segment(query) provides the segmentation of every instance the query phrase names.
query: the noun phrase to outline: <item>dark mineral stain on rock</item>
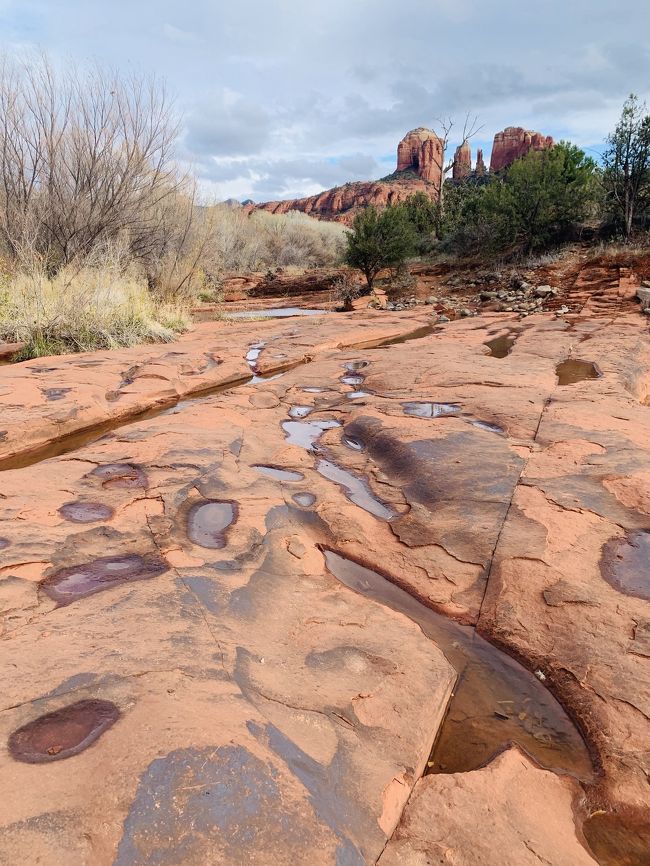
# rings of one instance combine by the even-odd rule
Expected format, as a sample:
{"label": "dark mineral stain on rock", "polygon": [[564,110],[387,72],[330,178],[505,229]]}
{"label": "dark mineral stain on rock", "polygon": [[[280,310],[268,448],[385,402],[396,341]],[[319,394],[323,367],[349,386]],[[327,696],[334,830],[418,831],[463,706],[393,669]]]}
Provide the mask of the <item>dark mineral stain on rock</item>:
{"label": "dark mineral stain on rock", "polygon": [[157,558],[145,558],[137,554],[99,558],[87,563],[62,569],[45,578],[40,585],[44,592],[57,603],[59,607],[65,606],[81,598],[110,589],[121,584],[153,578],[168,570],[168,565],[164,560]]}
{"label": "dark mineral stain on rock", "polygon": [[77,523],[91,523],[108,520],[113,516],[113,509],[101,503],[74,501],[76,502],[65,503],[59,510],[59,514],[66,520]]}
{"label": "dark mineral stain on rock", "polygon": [[567,359],[556,366],[556,374],[558,378],[558,386],[574,384],[584,380],[600,378],[602,374],[596,365],[592,362],[576,359]]}
{"label": "dark mineral stain on rock", "polygon": [[9,540],[5,538],[1,537],[0,538],[0,550],[6,549],[10,544]]}
{"label": "dark mineral stain on rock", "polygon": [[195,503],[190,510],[187,520],[187,535],[194,544],[209,549],[220,549],[226,546],[226,530],[236,521],[238,514],[238,505],[231,501],[215,501]]}
{"label": "dark mineral stain on rock", "polygon": [[46,763],[74,756],[85,750],[119,719],[120,711],[116,705],[106,700],[91,699],[80,701],[35,719],[12,733],[8,742],[9,752],[15,760],[28,763]]}
{"label": "dark mineral stain on rock", "polygon": [[600,564],[601,574],[607,582],[620,592],[634,597],[650,600],[650,532],[639,531],[630,533],[626,538],[616,538],[611,540],[604,545]]}
{"label": "dark mineral stain on rock", "polygon": [[142,488],[147,486],[148,481],[146,473],[139,467],[133,464],[123,463],[118,463],[114,464],[106,464],[99,466],[89,474],[102,479],[102,486],[107,489],[120,488],[130,489],[135,488]]}

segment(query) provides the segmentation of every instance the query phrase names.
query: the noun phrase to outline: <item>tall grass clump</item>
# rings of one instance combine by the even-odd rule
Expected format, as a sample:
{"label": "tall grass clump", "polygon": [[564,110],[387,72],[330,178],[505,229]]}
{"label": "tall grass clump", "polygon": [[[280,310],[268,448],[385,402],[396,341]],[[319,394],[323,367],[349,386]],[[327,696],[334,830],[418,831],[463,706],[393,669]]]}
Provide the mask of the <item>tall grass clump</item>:
{"label": "tall grass clump", "polygon": [[34,267],[3,274],[0,280],[0,341],[24,343],[19,357],[23,359],[55,354],[130,346],[144,342],[173,340],[176,332],[187,327],[188,321],[183,309],[173,304],[157,301],[148,288],[146,278],[131,265],[125,269],[119,261],[90,262],[81,267],[68,265],[49,275],[44,267]]}

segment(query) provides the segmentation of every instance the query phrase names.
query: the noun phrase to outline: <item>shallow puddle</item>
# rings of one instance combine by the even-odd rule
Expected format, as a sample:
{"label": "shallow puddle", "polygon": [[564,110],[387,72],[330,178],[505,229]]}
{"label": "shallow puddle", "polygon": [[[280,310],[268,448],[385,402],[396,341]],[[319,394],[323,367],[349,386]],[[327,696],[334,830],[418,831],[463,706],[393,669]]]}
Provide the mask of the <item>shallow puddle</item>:
{"label": "shallow puddle", "polygon": [[15,760],[28,763],[46,763],[64,759],[78,754],[86,749],[120,718],[120,711],[116,705],[106,700],[91,699],[80,701],[35,719],[12,733],[8,741],[9,752]]}
{"label": "shallow puddle", "polygon": [[354,391],[346,394],[347,399],[357,399],[371,396],[375,393],[371,391],[357,390],[359,391]]}
{"label": "shallow puddle", "polygon": [[503,428],[493,423],[483,421],[479,420],[472,420],[472,425],[482,430],[489,432],[501,434],[504,433]]}
{"label": "shallow puddle", "polygon": [[344,366],[348,371],[353,372],[358,372],[359,370],[367,368],[369,366],[370,362],[366,360],[355,360],[344,363]]}
{"label": "shallow puddle", "polygon": [[340,422],[332,419],[327,420],[306,422],[294,421],[286,421],[282,423],[282,427],[285,431],[287,443],[296,445],[307,450],[311,450],[324,431],[341,426]]}
{"label": "shallow puddle", "polygon": [[226,318],[233,319],[262,318],[280,318],[300,316],[306,316],[321,315],[327,312],[326,310],[294,307],[288,307],[284,308],[278,308],[230,312],[226,313]]}
{"label": "shallow puddle", "polygon": [[324,477],[340,486],[349,500],[377,518],[388,521],[395,517],[396,513],[384,503],[374,496],[366,482],[352,473],[327,460],[320,460],[315,468]]}
{"label": "shallow puddle", "polygon": [[65,606],[77,600],[114,587],[126,583],[153,578],[168,570],[168,563],[158,558],[146,559],[139,555],[133,554],[113,557],[102,557],[87,563],[62,569],[41,581],[40,586],[47,595],[56,602],[59,607]]}
{"label": "shallow puddle", "polygon": [[249,366],[254,373],[257,369],[257,362],[262,351],[265,345],[262,341],[258,343],[251,344],[245,358]]}
{"label": "shallow puddle", "polygon": [[306,417],[308,415],[313,411],[313,407],[307,406],[299,405],[297,406],[292,406],[289,410],[288,414],[291,418],[298,419]]}
{"label": "shallow puddle", "polygon": [[89,474],[102,479],[102,487],[109,489],[118,488],[130,489],[137,488],[146,488],[148,484],[147,475],[141,468],[133,464],[106,464],[99,466]]}
{"label": "shallow puddle", "polygon": [[341,440],[342,444],[351,449],[355,451],[362,451],[365,449],[365,445],[358,439],[356,437],[344,435]]}
{"label": "shallow puddle", "polygon": [[265,475],[275,480],[293,482],[304,480],[304,475],[300,472],[288,470],[273,466],[267,465],[253,465],[253,468]]}
{"label": "shallow puddle", "polygon": [[306,393],[324,393],[327,389],[320,387],[305,387],[301,389],[301,390]]}
{"label": "shallow puddle", "polygon": [[484,345],[489,349],[490,356],[500,359],[504,358],[509,355],[516,341],[515,337],[508,333],[506,333],[486,342]]}
{"label": "shallow puddle", "polygon": [[347,375],[341,377],[340,380],[342,383],[351,386],[357,386],[361,385],[364,381],[366,377],[359,375]]}
{"label": "shallow puddle", "polygon": [[575,359],[568,359],[556,365],[556,374],[558,378],[558,385],[563,386],[577,383],[581,381],[600,378],[602,374],[596,365],[592,362]]}
{"label": "shallow puddle", "polygon": [[511,742],[515,742],[543,766],[552,770],[571,773],[582,780],[591,781],[594,775],[588,752],[579,733],[559,703],[534,675],[478,635],[474,628],[462,625],[428,608],[382,575],[327,549],[325,555],[327,569],[345,585],[359,593],[404,614],[419,625],[425,635],[438,645],[458,674],[458,680],[429,762],[429,771],[451,773],[472,770],[482,766]]}
{"label": "shallow puddle", "polygon": [[72,389],[70,388],[50,388],[42,390],[43,394],[48,401],[57,401],[64,398]]}
{"label": "shallow puddle", "polygon": [[314,494],[307,492],[300,492],[293,495],[292,498],[297,504],[303,507],[309,507],[314,504],[316,500],[316,496]]}
{"label": "shallow puddle", "polygon": [[110,519],[113,515],[113,509],[101,503],[76,501],[64,504],[59,510],[59,514],[66,520],[77,523],[90,523],[102,521]]}
{"label": "shallow puddle", "polygon": [[616,589],[624,594],[643,599],[650,600],[650,531],[636,531],[628,534],[626,538],[616,538],[611,540],[604,545],[600,564],[601,574],[608,583]]}
{"label": "shallow puddle", "polygon": [[227,545],[226,530],[236,521],[238,514],[237,504],[231,501],[208,501],[194,504],[189,512],[187,520],[187,533],[190,540],[195,544],[207,549],[221,549]]}
{"label": "shallow puddle", "polygon": [[582,829],[591,852],[601,866],[650,866],[650,822],[635,821],[613,813],[606,814],[596,814],[585,822]]}
{"label": "shallow puddle", "polygon": [[405,414],[410,416],[426,418],[432,418],[458,415],[461,411],[460,406],[454,404],[431,402],[407,402],[402,404]]}

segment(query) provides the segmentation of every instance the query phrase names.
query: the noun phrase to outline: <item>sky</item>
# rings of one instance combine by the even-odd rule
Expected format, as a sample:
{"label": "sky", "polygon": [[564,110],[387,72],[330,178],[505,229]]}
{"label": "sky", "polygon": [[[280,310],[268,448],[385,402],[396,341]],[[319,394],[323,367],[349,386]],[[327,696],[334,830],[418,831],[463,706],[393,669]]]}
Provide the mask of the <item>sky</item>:
{"label": "sky", "polygon": [[182,118],[178,156],[196,172],[204,200],[245,199],[260,201],[306,196],[348,181],[375,179],[394,171],[397,143],[408,130],[420,126],[436,128],[437,118],[454,119],[453,143],[466,115],[477,116],[482,129],[472,141],[473,151],[482,146],[487,161],[494,133],[507,126],[521,126],[575,142],[596,158],[608,131],[613,128],[626,95],[633,91],[650,102],[650,2],[641,0],[447,0],[105,0],[0,0],[0,45],[5,55],[44,51],[59,63],[98,63],[129,72],[163,77]]}

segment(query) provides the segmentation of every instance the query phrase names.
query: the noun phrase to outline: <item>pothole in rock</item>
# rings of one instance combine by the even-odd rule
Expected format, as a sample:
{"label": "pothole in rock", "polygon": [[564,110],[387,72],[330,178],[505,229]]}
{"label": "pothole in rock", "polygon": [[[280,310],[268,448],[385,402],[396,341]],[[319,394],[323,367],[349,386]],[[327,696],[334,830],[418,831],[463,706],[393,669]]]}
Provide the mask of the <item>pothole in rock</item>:
{"label": "pothole in rock", "polygon": [[28,763],[47,763],[68,758],[85,750],[119,719],[120,711],[116,705],[106,700],[91,699],[80,701],[35,719],[12,733],[8,741],[9,752],[15,760]]}
{"label": "pothole in rock", "polygon": [[352,473],[327,460],[320,460],[316,467],[319,474],[340,486],[349,500],[377,518],[389,521],[397,515],[391,508],[374,496],[366,482]]}
{"label": "pothole in rock", "polygon": [[262,351],[265,345],[262,341],[258,343],[251,344],[245,358],[250,368],[255,372],[257,368],[257,362]]}
{"label": "pothole in rock", "polygon": [[314,387],[311,386],[307,387],[303,387],[301,390],[306,393],[324,393],[327,389],[320,387]]}
{"label": "pothole in rock", "polygon": [[487,432],[502,434],[505,432],[499,425],[492,423],[479,420],[472,420],[471,425]]}
{"label": "pothole in rock", "polygon": [[301,405],[297,405],[290,408],[288,414],[290,418],[296,419],[300,419],[306,417],[313,411],[313,407]]}
{"label": "pothole in rock", "polygon": [[516,743],[544,767],[551,770],[568,773],[584,781],[593,781],[594,772],[587,748],[578,731],[559,703],[533,674],[477,634],[474,628],[462,625],[430,609],[382,575],[330,550],[324,550],[327,568],[341,583],[364,596],[404,614],[419,625],[422,630],[443,652],[458,674],[457,682],[428,764],[428,772],[453,773],[474,770],[484,765],[512,742]]}
{"label": "pothole in rock", "polygon": [[238,507],[236,503],[231,501],[215,501],[195,503],[190,510],[187,519],[187,533],[189,538],[194,544],[207,549],[220,549],[226,546],[227,540],[226,531],[236,520],[238,516]]}
{"label": "pothole in rock", "polygon": [[567,359],[556,366],[556,374],[558,378],[558,385],[563,386],[577,383],[581,381],[600,378],[603,375],[596,365],[592,362],[576,359]]}
{"label": "pothole in rock", "polygon": [[631,532],[624,538],[615,538],[606,543],[603,548],[600,564],[601,573],[605,580],[618,591],[630,596],[650,600],[650,532],[646,531]]}
{"label": "pothole in rock", "polygon": [[517,338],[508,333],[506,333],[486,342],[484,344],[489,350],[490,356],[500,359],[507,357],[510,353],[516,341]]}
{"label": "pothole in rock", "polygon": [[340,378],[341,383],[351,386],[355,387],[364,383],[365,377],[360,375],[345,375]]}
{"label": "pothole in rock", "polygon": [[426,418],[433,418],[457,415],[461,412],[461,407],[455,404],[432,402],[407,402],[402,404],[405,415]]}
{"label": "pothole in rock", "polygon": [[347,399],[357,399],[372,396],[374,392],[366,390],[358,390],[346,394]]}
{"label": "pothole in rock", "polygon": [[299,472],[280,468],[275,466],[267,465],[257,465],[257,464],[252,467],[259,472],[275,480],[291,482],[295,482],[304,480],[304,475]]}
{"label": "pothole in rock", "polygon": [[341,441],[344,445],[352,450],[357,451],[363,451],[365,447],[364,443],[359,439],[352,436],[344,435],[341,439]]}
{"label": "pothole in rock", "polygon": [[296,421],[286,421],[282,423],[282,427],[285,432],[286,440],[288,444],[294,444],[307,450],[311,450],[318,439],[326,430],[333,429],[341,426],[340,422],[333,419],[326,419],[326,420],[306,422]]}
{"label": "pothole in rock", "polygon": [[601,866],[648,866],[650,862],[650,822],[631,819],[626,816],[611,813],[593,815],[585,822],[582,829],[591,852]]}
{"label": "pothole in rock", "polygon": [[42,392],[45,397],[49,401],[57,401],[62,399],[73,389],[69,388],[49,388],[47,389],[43,389]]}
{"label": "pothole in rock", "polygon": [[353,373],[366,368],[369,366],[370,362],[366,360],[355,360],[344,363],[345,369]]}
{"label": "pothole in rock", "polygon": [[91,475],[102,479],[102,486],[107,489],[120,488],[130,489],[135,488],[146,488],[148,483],[147,475],[141,468],[133,464],[117,464],[106,464],[99,466],[90,473]]}
{"label": "pothole in rock", "polygon": [[314,494],[307,492],[300,492],[293,495],[292,498],[297,504],[303,507],[309,507],[316,502],[316,497]]}
{"label": "pothole in rock", "polygon": [[122,584],[153,578],[168,570],[168,565],[164,560],[157,558],[145,558],[136,554],[113,557],[102,557],[81,565],[64,568],[42,580],[40,584],[43,591],[61,607],[80,599]]}
{"label": "pothole in rock", "polygon": [[59,514],[66,520],[76,523],[90,523],[108,520],[113,516],[113,509],[101,503],[76,501],[76,502],[65,503],[59,510]]}

